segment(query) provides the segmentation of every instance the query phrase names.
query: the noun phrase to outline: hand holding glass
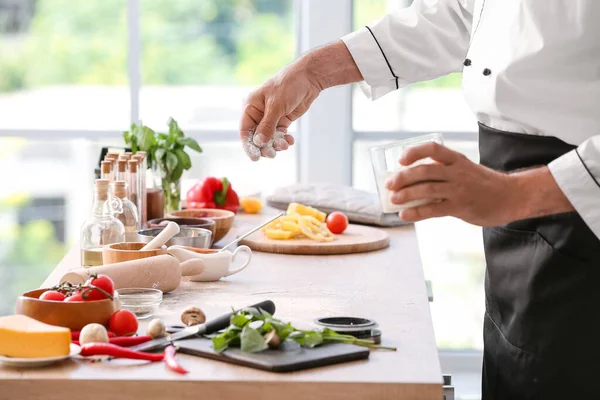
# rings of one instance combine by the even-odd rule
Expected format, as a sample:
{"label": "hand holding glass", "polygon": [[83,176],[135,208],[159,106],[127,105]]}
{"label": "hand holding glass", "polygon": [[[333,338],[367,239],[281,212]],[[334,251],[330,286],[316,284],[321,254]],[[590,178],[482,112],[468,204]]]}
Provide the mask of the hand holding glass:
{"label": "hand holding glass", "polygon": [[392,192],[386,188],[386,184],[389,179],[393,177],[401,170],[421,164],[435,162],[429,158],[418,161],[410,166],[404,166],[399,163],[401,156],[408,148],[418,146],[432,141],[443,145],[443,139],[441,133],[434,133],[381,146],[377,146],[370,149],[371,153],[371,159],[376,180],[382,211],[384,213],[395,213],[404,209],[428,204],[437,200],[435,199],[425,199],[412,201],[404,204],[393,204],[390,197]]}

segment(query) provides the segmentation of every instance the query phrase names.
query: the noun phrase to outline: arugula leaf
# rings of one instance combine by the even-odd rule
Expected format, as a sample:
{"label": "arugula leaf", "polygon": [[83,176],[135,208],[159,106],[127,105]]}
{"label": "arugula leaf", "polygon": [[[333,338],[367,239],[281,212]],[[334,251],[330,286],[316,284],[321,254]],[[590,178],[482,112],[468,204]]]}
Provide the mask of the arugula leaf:
{"label": "arugula leaf", "polygon": [[244,352],[249,352],[253,353],[262,351],[268,348],[268,346],[265,342],[263,336],[256,330],[246,325],[243,329],[240,337],[241,341],[241,350]]}
{"label": "arugula leaf", "polygon": [[228,348],[229,342],[230,340],[224,335],[219,335],[212,338],[213,348],[217,353],[220,353],[224,351]]}
{"label": "arugula leaf", "polygon": [[202,149],[199,145],[196,140],[190,137],[180,137],[177,139],[177,143],[183,146],[187,146],[193,150],[198,151],[196,152],[202,153]]}
{"label": "arugula leaf", "polygon": [[189,156],[185,151],[180,148],[176,148],[178,149],[175,149],[175,153],[178,159],[180,164],[181,164],[183,169],[186,170],[190,169],[192,165],[191,160]]}

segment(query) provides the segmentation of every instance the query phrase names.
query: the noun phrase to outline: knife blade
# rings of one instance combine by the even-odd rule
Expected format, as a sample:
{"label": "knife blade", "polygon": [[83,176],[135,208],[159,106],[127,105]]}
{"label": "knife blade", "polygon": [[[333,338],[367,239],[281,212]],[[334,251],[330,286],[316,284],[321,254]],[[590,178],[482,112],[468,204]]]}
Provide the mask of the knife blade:
{"label": "knife blade", "polygon": [[[198,325],[187,327],[178,332],[170,334],[166,337],[155,339],[129,348],[136,351],[149,351],[164,348],[175,341],[180,340],[194,336],[213,333],[226,328],[230,323],[230,318],[236,311],[232,311],[232,312],[222,315],[217,318]],[[271,314],[275,314],[275,304],[270,300],[266,300],[245,308],[254,308],[261,309]]]}

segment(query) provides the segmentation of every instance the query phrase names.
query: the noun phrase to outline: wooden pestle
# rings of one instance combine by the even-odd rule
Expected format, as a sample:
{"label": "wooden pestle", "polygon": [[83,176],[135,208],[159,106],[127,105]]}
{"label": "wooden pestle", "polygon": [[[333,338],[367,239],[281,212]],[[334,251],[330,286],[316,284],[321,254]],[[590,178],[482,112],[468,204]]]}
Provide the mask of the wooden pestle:
{"label": "wooden pestle", "polygon": [[70,282],[74,284],[83,284],[93,274],[103,274],[109,276],[113,281],[115,285],[115,289],[126,288],[156,288],[166,293],[176,289],[180,283],[182,275],[187,276],[191,276],[202,273],[205,267],[198,263],[186,263],[182,267],[176,258],[169,255],[159,255],[152,257],[93,267],[77,268],[70,271],[61,278],[60,282]]}
{"label": "wooden pestle", "polygon": [[180,228],[178,224],[174,222],[170,221],[162,231],[141,249],[141,251],[146,251],[160,248],[168,242],[172,237],[176,235],[180,232]]}

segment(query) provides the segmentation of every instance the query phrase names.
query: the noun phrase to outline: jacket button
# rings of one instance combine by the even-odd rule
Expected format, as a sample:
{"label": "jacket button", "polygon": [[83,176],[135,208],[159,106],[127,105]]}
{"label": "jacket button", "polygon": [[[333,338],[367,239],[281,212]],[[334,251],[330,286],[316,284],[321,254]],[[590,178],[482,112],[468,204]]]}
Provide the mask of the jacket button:
{"label": "jacket button", "polygon": [[463,65],[466,66],[470,66],[471,64],[471,60],[467,58],[467,59],[464,60]]}
{"label": "jacket button", "polygon": [[485,68],[483,71],[483,75],[485,76],[489,76],[491,74],[491,70],[489,68]]}

